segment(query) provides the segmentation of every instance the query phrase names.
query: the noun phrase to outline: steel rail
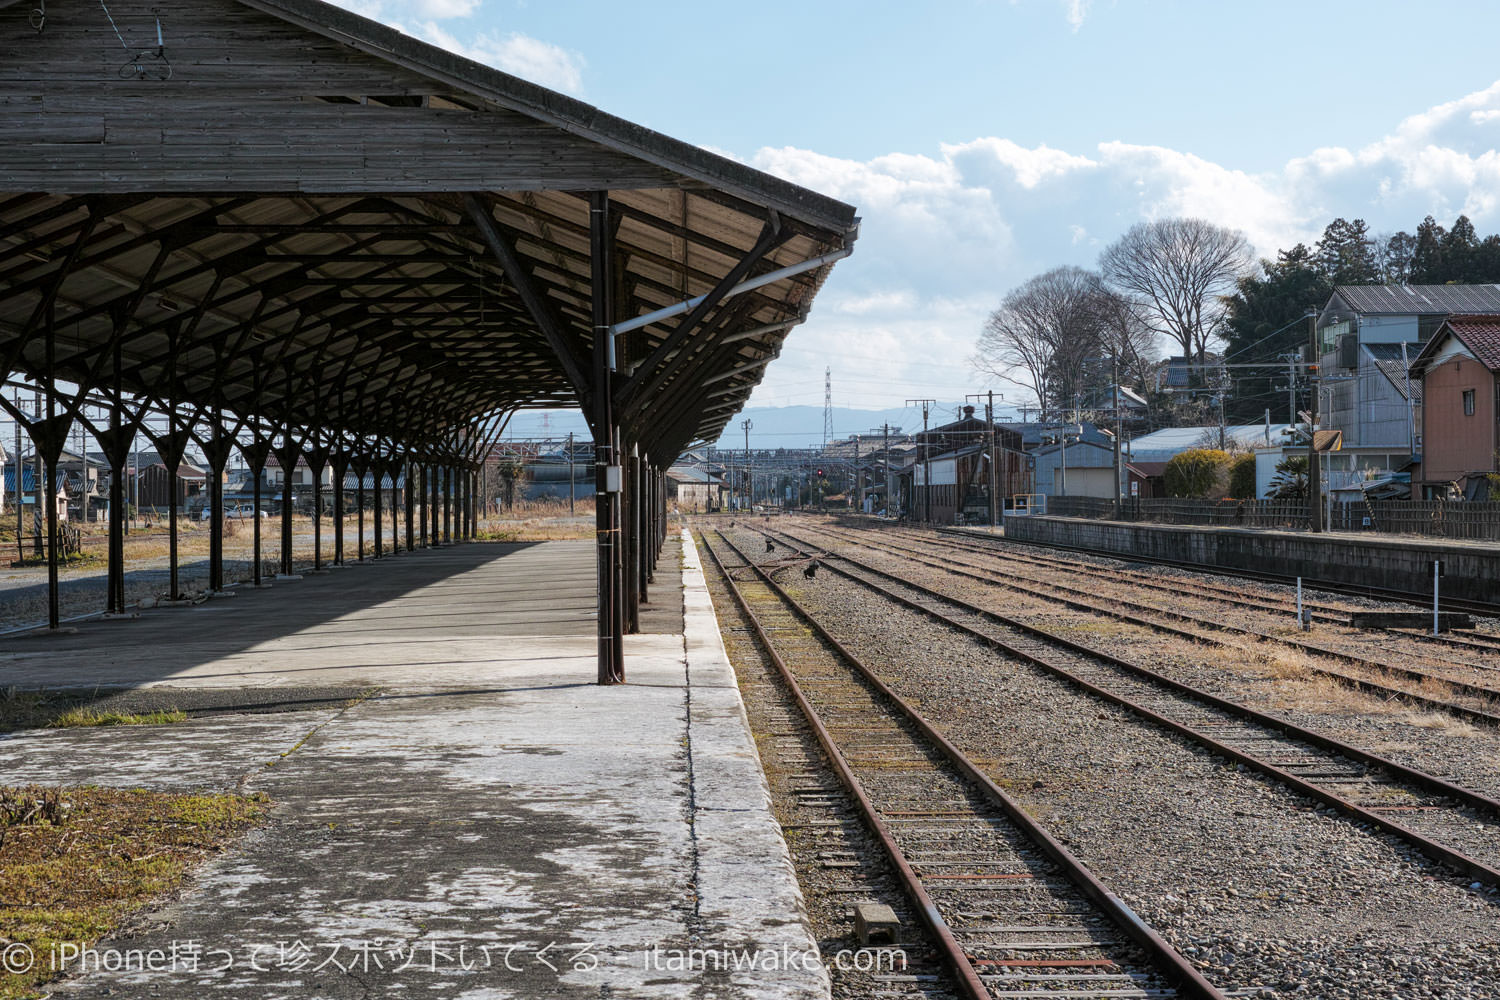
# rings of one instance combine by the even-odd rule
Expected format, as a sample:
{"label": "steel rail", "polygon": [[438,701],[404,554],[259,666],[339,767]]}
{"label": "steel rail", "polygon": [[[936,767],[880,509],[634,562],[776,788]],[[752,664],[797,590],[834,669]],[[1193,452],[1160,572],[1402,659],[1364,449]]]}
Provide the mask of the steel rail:
{"label": "steel rail", "polygon": [[[1191,580],[1193,591],[1187,595],[1194,599],[1227,604],[1262,612],[1293,611],[1293,603],[1288,598],[1257,600],[1239,596],[1241,592],[1200,579]],[[1433,634],[1390,626],[1380,626],[1366,631],[1378,631],[1413,642],[1493,653],[1500,648],[1500,636]],[[1117,575],[1080,560],[1038,555],[1032,561],[1082,574],[1093,578],[1115,580],[1126,577],[1147,589],[1171,593],[1174,588],[1154,582],[1145,574],[1121,568]],[[985,544],[983,539],[976,537],[969,541],[932,540],[945,548],[977,555],[986,554],[1002,559],[1022,559],[1001,547]],[[1310,610],[1312,619],[1354,629],[1350,618],[1355,612],[1314,601],[1304,601],[1304,607]],[[904,539],[917,540],[911,532],[884,529]],[[1128,561],[1128,557],[1095,552],[1105,558]],[[1199,566],[1195,571],[1199,574],[1215,572],[1212,567]],[[1463,660],[1465,665],[1488,670],[1497,669]],[[1320,589],[1304,583],[1308,589]]]}
{"label": "steel rail", "polygon": [[[1491,653],[1500,649],[1500,636],[1443,634],[1433,635],[1426,631],[1390,626],[1380,626],[1364,630],[1378,631],[1413,642]],[[1188,596],[1200,600],[1229,604],[1264,612],[1277,610],[1270,598],[1260,601],[1239,596],[1241,592],[1200,579],[1191,580],[1193,591]],[[975,554],[988,554],[1001,559],[1022,557],[1008,553],[1003,547],[985,544],[983,537],[971,536],[969,541],[937,540],[937,544],[959,551]],[[1102,568],[1074,559],[1038,555],[1034,561],[1101,579],[1119,579]],[[1351,628],[1351,615],[1358,613],[1315,601],[1304,601],[1304,607],[1310,609],[1312,619]],[[1151,582],[1146,574],[1120,569],[1120,576],[1128,577],[1148,589],[1171,592],[1170,587]],[[1183,563],[1175,568],[1189,568],[1197,574],[1214,573],[1216,568]],[[1129,562],[1131,557],[1109,553],[1091,553],[1097,556]],[[1291,612],[1294,606],[1289,598],[1276,600],[1282,610]],[[1477,669],[1497,669],[1465,661],[1460,661]],[[1304,581],[1304,587],[1313,590],[1326,589]],[[1279,586],[1290,585],[1284,580],[1265,580]],[[902,531],[898,537],[913,538],[912,534]]]}
{"label": "steel rail", "polygon": [[[1160,616],[1199,624],[1218,631],[1235,633],[1288,645],[1306,652],[1327,656],[1418,682],[1436,681],[1483,701],[1500,698],[1500,691],[1399,666],[1367,660],[1356,655],[1290,640],[1275,634],[1204,621],[1190,616],[1124,600],[1111,598],[1115,603]],[[1235,644],[1215,637],[1073,598],[1044,593],[1016,582],[997,578],[1001,573],[989,571],[984,575],[941,563],[927,562],[933,568],[1018,592],[1050,600],[1074,609],[1102,615],[1199,642],[1208,642],[1223,648],[1242,649]],[[1364,692],[1389,698],[1393,697],[1485,725],[1500,725],[1500,715],[1437,699],[1323,667],[1309,666],[1307,671]],[[1082,592],[1064,585],[1037,584],[1075,593]]]}
{"label": "steel rail", "polygon": [[[1430,594],[1424,595],[1395,589],[1304,578],[1304,586],[1348,596],[1366,597],[1410,604],[1420,607],[1430,607]],[[1214,565],[1213,572],[1288,585],[1295,581],[1295,576]],[[1489,617],[1500,617],[1500,604],[1455,598],[1443,601],[1451,610],[1464,611]],[[1128,560],[1153,563],[1203,571],[1203,565],[1186,561],[1129,553]],[[1018,544],[1083,552],[1099,555],[1099,551],[1080,546],[1005,537],[1006,541]],[[983,537],[964,530],[939,526],[934,529],[940,533],[958,535],[983,540]],[[1104,553],[1116,558],[1127,558],[1125,553]]]}
{"label": "steel rail", "polygon": [[[1253,769],[1349,817],[1381,829],[1411,844],[1434,861],[1452,866],[1468,876],[1500,887],[1500,871],[1264,760],[1097,685],[1060,666],[977,629],[917,601],[833,565],[831,560],[843,561],[954,606],[968,613],[1015,629],[1089,657],[1096,658],[1165,687],[1199,698],[1219,709],[1284,732],[1289,736],[1316,745],[1388,770],[1438,794],[1459,798],[1470,806],[1500,816],[1500,801],[1360,750],[1184,684],[1113,655],[944,594],[843,555],[825,552],[817,555],[831,571],[908,608],[958,630],[1010,656],[1039,667],[1093,695],[1189,739],[1214,752]],[[754,528],[764,534],[780,534]]]}
{"label": "steel rail", "polygon": [[[944,757],[976,785],[1050,859],[1061,868],[1071,882],[1156,962],[1159,967],[1186,995],[1207,1000],[1224,1000],[1224,995],[1103,883],[973,762],[826,629],[762,569],[717,530],[720,540],[757,573],[763,583],[911,724],[937,747]],[[865,819],[896,866],[909,893],[915,898],[923,918],[944,945],[945,957],[955,969],[965,990],[977,989],[976,1000],[987,1000],[992,996],[949,929],[860,784],[786,664],[778,654],[721,559],[705,537],[705,546],[736,602],[754,628],[766,652],[789,687],[844,784],[859,803]]]}

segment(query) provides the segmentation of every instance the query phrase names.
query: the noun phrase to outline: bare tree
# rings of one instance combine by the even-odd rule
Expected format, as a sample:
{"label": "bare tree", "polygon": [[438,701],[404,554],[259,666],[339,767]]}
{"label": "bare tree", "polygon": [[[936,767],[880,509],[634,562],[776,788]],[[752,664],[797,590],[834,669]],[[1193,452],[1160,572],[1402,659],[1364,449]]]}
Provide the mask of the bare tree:
{"label": "bare tree", "polygon": [[1135,225],[1102,253],[1099,264],[1106,280],[1116,289],[1144,303],[1151,327],[1180,345],[1184,357],[1194,357],[1201,366],[1209,343],[1218,336],[1224,316],[1223,299],[1235,291],[1235,282],[1255,265],[1252,251],[1242,233],[1194,218],[1169,218]]}
{"label": "bare tree", "polygon": [[1107,293],[1098,274],[1075,267],[1062,267],[1040,274],[1008,293],[986,322],[971,363],[980,372],[1032,391],[1044,413],[1081,390],[1087,360],[1098,356],[1101,339],[1100,297]]}

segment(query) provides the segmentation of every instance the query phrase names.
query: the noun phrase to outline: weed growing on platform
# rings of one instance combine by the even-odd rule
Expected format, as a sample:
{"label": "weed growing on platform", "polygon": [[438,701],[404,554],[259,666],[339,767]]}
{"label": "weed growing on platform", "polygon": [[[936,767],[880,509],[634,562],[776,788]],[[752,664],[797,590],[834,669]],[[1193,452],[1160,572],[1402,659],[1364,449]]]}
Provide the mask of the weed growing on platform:
{"label": "weed growing on platform", "polygon": [[0,1000],[16,1000],[37,995],[38,988],[63,970],[53,968],[50,958],[62,944],[92,944],[114,930],[131,912],[178,887],[191,870],[226,847],[246,829],[264,820],[271,803],[263,796],[189,794],[96,788],[0,787],[0,945],[12,957],[31,955],[31,967],[21,970],[21,961],[11,960],[0,974]]}
{"label": "weed growing on platform", "polygon": [[83,708],[76,708],[61,713],[48,724],[50,728],[96,727],[124,725],[167,725],[186,721],[188,717],[185,713],[174,709],[154,711],[143,713],[124,713],[112,711],[99,711]]}

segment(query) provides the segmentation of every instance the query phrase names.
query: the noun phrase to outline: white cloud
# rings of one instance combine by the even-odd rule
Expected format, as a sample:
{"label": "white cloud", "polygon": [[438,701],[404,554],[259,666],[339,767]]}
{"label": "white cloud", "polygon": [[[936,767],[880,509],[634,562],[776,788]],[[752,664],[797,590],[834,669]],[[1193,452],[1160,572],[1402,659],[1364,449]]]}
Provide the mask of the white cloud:
{"label": "white cloud", "polygon": [[1061,0],[1067,21],[1075,33],[1080,30],[1086,19],[1092,0]]}
{"label": "white cloud", "polygon": [[[977,380],[965,363],[985,316],[1011,287],[1044,270],[1067,263],[1093,267],[1100,249],[1137,221],[1173,215],[1194,215],[1244,231],[1262,257],[1300,241],[1311,243],[1333,217],[1364,218],[1375,232],[1410,231],[1429,212],[1446,226],[1461,212],[1469,215],[1481,233],[1500,231],[1500,158],[1493,124],[1500,120],[1500,83],[1395,123],[1388,133],[1358,148],[1324,147],[1290,159],[1279,169],[1255,174],[1173,149],[1108,140],[1087,151],[1023,146],[1000,136],[943,146],[934,154],[892,153],[866,161],[846,160],[795,148],[763,149],[750,159],[754,166],[855,204],[864,219],[854,257],[838,266],[806,325],[792,337],[786,358],[770,369],[756,403],[817,401],[785,397],[817,375],[817,385],[803,389],[820,399],[822,365],[832,358],[835,383],[859,384],[858,371],[870,386],[855,404],[870,405],[908,395],[941,395],[931,383],[947,381],[949,398],[974,390]],[[805,359],[799,347],[822,352]]]}
{"label": "white cloud", "polygon": [[338,5],[435,45],[543,86],[576,96],[584,94],[583,75],[586,63],[582,54],[518,33],[503,35],[485,33],[461,35],[438,22],[467,18],[479,8],[483,0],[332,0]]}
{"label": "white cloud", "polygon": [[546,87],[576,96],[583,95],[583,71],[586,63],[582,55],[559,46],[517,33],[501,36],[482,34],[465,43],[432,21],[419,25],[418,37],[469,58]]}

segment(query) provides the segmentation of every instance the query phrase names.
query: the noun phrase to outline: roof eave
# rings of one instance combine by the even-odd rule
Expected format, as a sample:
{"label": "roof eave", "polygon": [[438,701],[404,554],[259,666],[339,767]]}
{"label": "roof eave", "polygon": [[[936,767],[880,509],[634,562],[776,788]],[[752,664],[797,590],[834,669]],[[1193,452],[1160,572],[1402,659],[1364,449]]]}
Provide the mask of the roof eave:
{"label": "roof eave", "polygon": [[599,110],[594,106],[424,42],[388,26],[318,0],[238,0],[242,4],[451,85],[460,90],[713,187],[822,228],[843,234],[849,243],[858,235],[855,207]]}

